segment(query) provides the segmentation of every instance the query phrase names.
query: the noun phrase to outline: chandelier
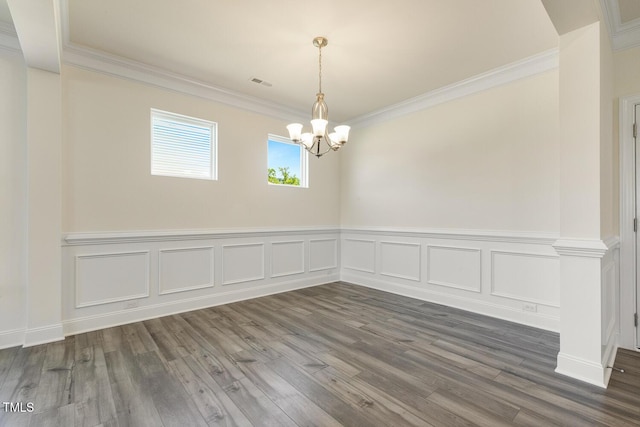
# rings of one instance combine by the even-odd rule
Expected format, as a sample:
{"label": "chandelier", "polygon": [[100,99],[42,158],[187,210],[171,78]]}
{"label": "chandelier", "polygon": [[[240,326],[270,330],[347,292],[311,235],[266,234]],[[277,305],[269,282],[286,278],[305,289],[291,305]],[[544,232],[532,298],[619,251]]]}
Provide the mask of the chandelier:
{"label": "chandelier", "polygon": [[328,123],[328,108],[324,100],[324,94],[322,91],[322,48],[328,45],[328,40],[324,37],[317,37],[313,39],[313,45],[317,47],[319,51],[319,87],[315,102],[312,107],[312,132],[302,133],[303,125],[299,123],[292,123],[287,126],[291,140],[301,145],[309,152],[319,158],[331,150],[336,151],[347,142],[350,127],[345,125],[336,126],[333,133],[328,133],[327,127]]}

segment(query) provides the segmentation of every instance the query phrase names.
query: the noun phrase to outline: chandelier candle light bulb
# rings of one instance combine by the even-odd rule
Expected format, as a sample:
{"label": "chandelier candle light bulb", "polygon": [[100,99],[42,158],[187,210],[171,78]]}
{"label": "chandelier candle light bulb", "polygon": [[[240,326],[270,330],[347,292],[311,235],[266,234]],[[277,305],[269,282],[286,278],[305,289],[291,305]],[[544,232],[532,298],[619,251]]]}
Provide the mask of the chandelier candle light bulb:
{"label": "chandelier candle light bulb", "polygon": [[[303,125],[298,123],[289,124],[287,128],[289,132],[290,139],[296,143],[303,145],[306,150],[317,157],[320,157],[331,150],[336,151],[340,148],[347,142],[349,133],[350,127],[345,125],[336,126],[333,133],[327,133],[328,117],[328,108],[324,100],[324,93],[322,93],[322,48],[328,44],[328,40],[323,37],[316,37],[313,41],[314,46],[318,47],[319,51],[319,89],[316,95],[316,100],[312,107],[312,133],[302,133]],[[327,147],[323,148],[321,144],[323,139]]]}

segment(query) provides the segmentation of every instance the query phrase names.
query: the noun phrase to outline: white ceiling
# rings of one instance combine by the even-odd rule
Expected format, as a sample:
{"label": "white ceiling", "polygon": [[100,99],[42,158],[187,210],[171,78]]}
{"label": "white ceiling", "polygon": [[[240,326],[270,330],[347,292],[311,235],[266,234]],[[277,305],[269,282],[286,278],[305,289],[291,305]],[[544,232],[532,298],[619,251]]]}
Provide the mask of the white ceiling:
{"label": "white ceiling", "polygon": [[[317,49],[310,43],[315,36],[324,35],[330,40],[323,52],[323,87],[333,122],[345,122],[465,79],[557,47],[557,34],[541,0],[397,0],[393,2],[377,0],[326,0],[322,3],[308,0],[181,0],[61,0],[65,50],[103,54],[156,68],[227,91],[232,95],[245,95],[266,100],[307,115],[317,89]],[[614,46],[629,47],[637,37],[630,33],[632,23],[640,31],[640,0],[599,0],[608,17]],[[6,0],[0,0],[0,32],[10,33],[13,26]],[[270,82],[270,87],[249,82],[254,77]]]}
{"label": "white ceiling", "polygon": [[626,23],[640,18],[640,0],[618,0],[620,13],[620,18],[621,23]]}
{"label": "white ceiling", "polygon": [[[304,111],[310,109],[317,87],[317,50],[311,43],[314,36],[323,35],[329,39],[329,45],[323,51],[323,87],[333,121],[344,121],[478,74],[556,47],[558,35],[539,0],[397,0],[393,2],[365,0],[326,0],[322,3],[306,0],[246,0],[240,1],[170,0],[68,0],[69,43],[148,64],[237,92],[266,99]],[[249,82],[253,76],[273,84],[269,87]]]}

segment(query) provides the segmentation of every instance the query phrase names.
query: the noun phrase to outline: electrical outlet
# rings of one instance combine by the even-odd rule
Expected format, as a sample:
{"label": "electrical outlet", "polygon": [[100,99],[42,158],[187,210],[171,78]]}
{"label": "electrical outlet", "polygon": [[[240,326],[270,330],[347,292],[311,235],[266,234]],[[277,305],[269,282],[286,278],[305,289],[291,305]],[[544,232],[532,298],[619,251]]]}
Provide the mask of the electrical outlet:
{"label": "electrical outlet", "polygon": [[129,301],[125,302],[124,307],[124,309],[131,309],[139,307],[139,301],[135,300],[131,300],[133,301]]}
{"label": "electrical outlet", "polygon": [[537,304],[529,303],[524,303],[522,309],[527,312],[537,312]]}

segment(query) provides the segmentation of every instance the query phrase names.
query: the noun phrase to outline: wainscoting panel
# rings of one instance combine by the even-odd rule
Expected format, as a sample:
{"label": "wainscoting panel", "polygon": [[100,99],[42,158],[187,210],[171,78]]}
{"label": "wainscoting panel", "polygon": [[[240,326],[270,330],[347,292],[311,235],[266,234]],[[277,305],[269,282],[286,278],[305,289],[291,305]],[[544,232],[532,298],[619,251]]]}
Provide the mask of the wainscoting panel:
{"label": "wainscoting panel", "polygon": [[140,251],[138,252],[121,252],[78,255],[75,260],[76,270],[75,307],[77,308],[147,297],[149,296],[149,251]]}
{"label": "wainscoting panel", "polygon": [[492,271],[491,294],[495,296],[510,298],[559,308],[560,295],[559,280],[559,257],[553,255],[500,251],[491,251]]}
{"label": "wainscoting panel", "polygon": [[613,262],[609,262],[602,270],[602,296],[603,316],[602,341],[607,342],[613,333],[616,325],[617,311],[616,302],[615,269],[615,265]]}
{"label": "wainscoting panel", "polygon": [[403,295],[554,331],[559,330],[559,265],[558,256],[552,244],[557,240],[557,236],[545,234],[474,232],[436,230],[432,231],[351,228],[343,228],[341,234],[341,280]]}
{"label": "wainscoting panel", "polygon": [[482,251],[478,249],[430,245],[427,249],[427,270],[428,272],[427,283],[434,285],[460,289],[475,292],[481,292],[482,278]]}
{"label": "wainscoting panel", "polygon": [[343,264],[344,268],[368,273],[375,273],[375,264],[376,260],[375,253],[376,240],[368,240],[349,238],[347,238],[342,241],[343,249]]}
{"label": "wainscoting panel", "polygon": [[159,251],[159,294],[164,295],[177,292],[182,292],[205,288],[214,286],[214,247],[203,247],[201,248],[193,248],[163,249]]}
{"label": "wainscoting panel", "polygon": [[602,260],[601,278],[602,282],[601,298],[602,310],[602,341],[603,345],[602,360],[602,365],[606,367],[613,365],[618,347],[619,343],[620,315],[620,272],[619,268],[620,264],[620,255],[619,240],[613,239],[605,242],[609,249]]}
{"label": "wainscoting panel", "polygon": [[223,259],[223,285],[227,285],[256,280],[260,280],[265,278],[264,259],[264,243],[250,243],[248,244],[242,244],[226,245],[222,247]]}
{"label": "wainscoting panel", "polygon": [[383,241],[380,244],[380,274],[386,276],[410,280],[419,282],[421,279],[421,245],[414,243]]}
{"label": "wainscoting panel", "polygon": [[338,239],[311,239],[309,242],[309,271],[312,272],[333,269],[338,267]]}
{"label": "wainscoting panel", "polygon": [[295,241],[273,242],[271,249],[271,277],[279,277],[300,274],[304,273],[305,269],[304,264],[304,241]]}
{"label": "wainscoting panel", "polygon": [[340,230],[334,227],[313,227],[252,230],[154,231],[137,231],[118,233],[76,233],[65,235],[62,250],[62,303],[63,328],[66,335],[138,321],[331,282],[339,280],[339,246]]}

